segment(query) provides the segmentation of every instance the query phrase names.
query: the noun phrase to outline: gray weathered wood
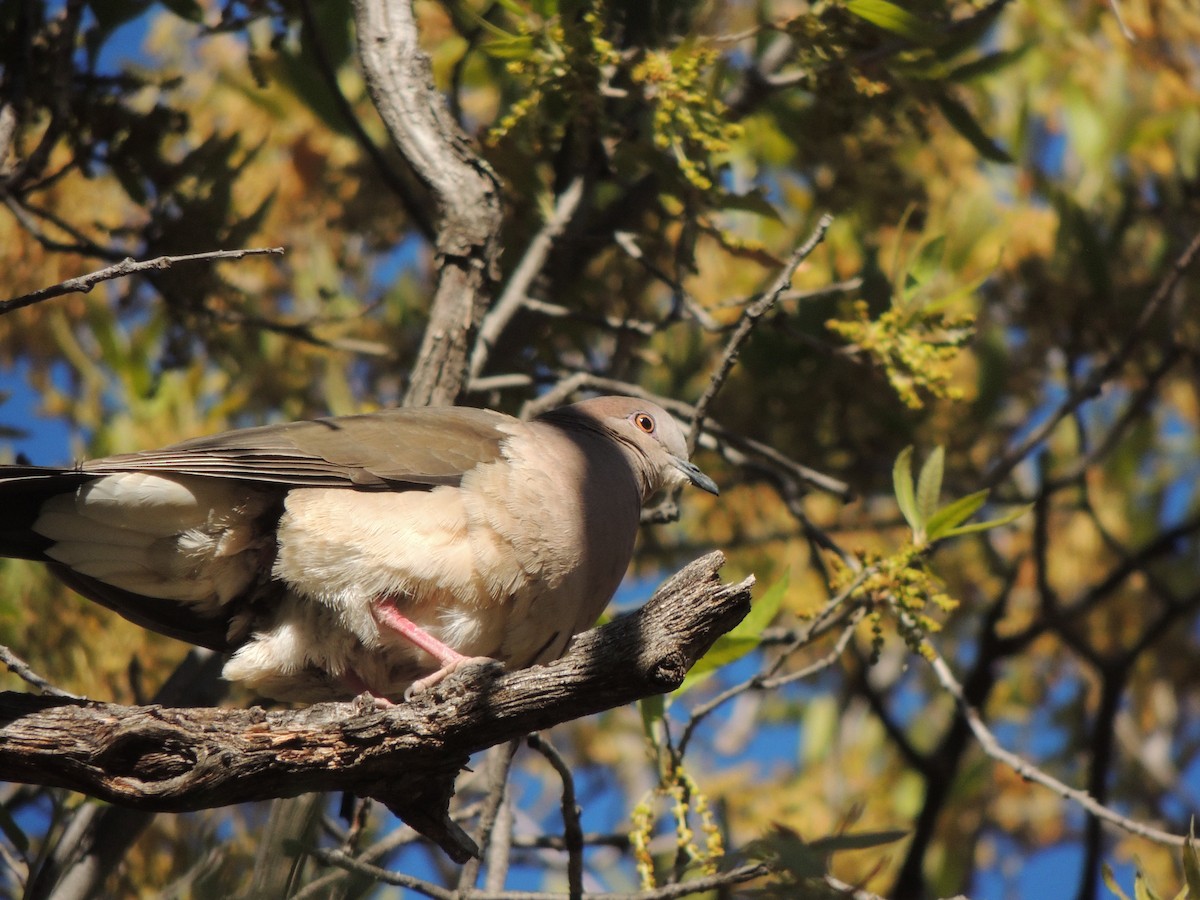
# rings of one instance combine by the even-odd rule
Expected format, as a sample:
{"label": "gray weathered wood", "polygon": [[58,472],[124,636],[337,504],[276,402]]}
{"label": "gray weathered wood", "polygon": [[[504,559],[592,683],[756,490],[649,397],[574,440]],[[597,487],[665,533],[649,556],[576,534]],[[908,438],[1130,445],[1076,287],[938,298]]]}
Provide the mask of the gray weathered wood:
{"label": "gray weathered wood", "polygon": [[724,557],[717,551],[691,564],[667,581],[640,611],[577,637],[564,657],[551,664],[502,674],[479,668],[457,674],[413,702],[382,708],[365,696],[352,703],[327,703],[296,710],[137,707],[13,693],[0,693],[0,770],[7,780],[69,788],[119,804],[161,811],[184,811],[325,790],[343,790],[378,799],[460,861],[475,850],[471,841],[448,818],[447,807],[455,775],[473,752],[531,732],[673,689],[718,636],[733,627],[748,612],[751,578],[733,586],[721,583],[717,573]]}

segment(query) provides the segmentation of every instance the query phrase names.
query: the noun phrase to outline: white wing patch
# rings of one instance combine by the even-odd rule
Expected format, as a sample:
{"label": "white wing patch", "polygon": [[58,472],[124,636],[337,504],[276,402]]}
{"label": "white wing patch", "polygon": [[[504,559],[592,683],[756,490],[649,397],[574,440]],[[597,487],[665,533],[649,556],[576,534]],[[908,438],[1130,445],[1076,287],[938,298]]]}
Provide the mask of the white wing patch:
{"label": "white wing patch", "polygon": [[249,587],[254,578],[264,537],[256,532],[256,519],[266,511],[271,498],[259,491],[224,480],[139,473],[122,473],[100,477],[81,486],[76,492],[57,496],[46,502],[32,530],[55,542],[45,554],[79,573],[141,596],[187,602],[203,612],[214,611]]}

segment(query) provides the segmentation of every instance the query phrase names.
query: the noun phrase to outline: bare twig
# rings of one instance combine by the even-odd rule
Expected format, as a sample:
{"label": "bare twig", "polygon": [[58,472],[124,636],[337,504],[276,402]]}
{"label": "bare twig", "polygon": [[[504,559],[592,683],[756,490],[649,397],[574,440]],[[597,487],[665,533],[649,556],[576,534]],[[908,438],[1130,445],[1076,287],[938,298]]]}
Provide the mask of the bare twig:
{"label": "bare twig", "polygon": [[583,858],[584,838],[580,817],[580,810],[577,802],[573,776],[568,765],[556,748],[546,738],[534,733],[527,738],[528,745],[542,754],[559,775],[563,786],[561,805],[564,827],[563,843],[568,854],[568,889],[571,900],[578,900],[583,894]]}
{"label": "bare twig", "polygon": [[[462,892],[452,891],[403,873],[395,872],[362,862],[338,850],[318,849],[310,850],[314,857],[330,865],[338,866],[374,879],[380,882],[408,888],[436,900],[562,900],[564,895],[546,892],[522,891],[474,891]],[[586,893],[581,895],[582,900],[674,900],[744,883],[770,874],[769,868],[760,862],[741,866],[723,873],[647,891],[627,893]]]}
{"label": "bare twig", "polygon": [[1035,448],[1050,435],[1061,421],[1083,403],[1097,396],[1105,384],[1117,375],[1136,349],[1157,313],[1171,296],[1185,274],[1200,254],[1200,233],[1198,233],[1174,262],[1168,272],[1144,307],[1138,319],[1118,349],[1102,364],[1093,369],[1085,380],[1036,428],[1022,442],[1005,453],[990,470],[984,480],[984,486],[991,487],[999,483]]}
{"label": "bare twig", "polygon": [[1150,826],[1118,813],[1097,801],[1085,791],[1070,787],[1021,757],[1004,748],[984,722],[977,710],[966,701],[963,688],[944,659],[929,641],[923,644],[930,651],[929,662],[939,683],[956,701],[967,724],[987,756],[1009,767],[1024,779],[1043,785],[1063,797],[1076,803],[1091,815],[1120,829],[1158,843],[1173,846],[1183,846],[1186,838]]}
{"label": "bare twig", "polygon": [[615,331],[635,332],[644,336],[650,336],[656,333],[660,326],[653,322],[644,320],[622,318],[614,316],[591,314],[585,311],[570,309],[560,305],[526,297],[523,305],[525,309],[550,318],[572,318],[591,323]]}
{"label": "bare twig", "polygon": [[340,849],[309,848],[307,852],[314,858],[327,865],[334,866],[368,877],[376,881],[406,888],[436,900],[458,900],[464,895],[458,891],[445,888],[428,881],[403,873],[385,869],[351,856]]}
{"label": "bare twig", "polygon": [[13,143],[18,123],[18,119],[12,103],[4,102],[0,107],[0,180],[8,175],[8,159]]}
{"label": "bare twig", "polygon": [[[54,252],[76,253],[105,260],[121,261],[123,255],[120,250],[100,245],[59,217],[48,211],[36,208],[23,199],[8,193],[3,195],[3,202],[21,226],[45,249]],[[44,219],[69,235],[75,243],[67,243],[56,239],[47,234],[34,219],[35,216]]]}
{"label": "bare twig", "polygon": [[515,739],[492,748],[488,752],[486,768],[487,773],[488,793],[483,805],[476,834],[476,842],[483,852],[465,863],[459,875],[458,888],[460,892],[472,890],[476,884],[485,856],[489,857],[489,869],[492,863],[491,855],[493,850],[492,834],[506,796],[509,772],[519,741]]}
{"label": "bare twig", "polygon": [[0,302],[0,315],[55,297],[75,292],[88,293],[99,283],[146,271],[167,269],[176,264],[185,262],[236,259],[257,255],[282,255],[285,250],[281,247],[268,248],[253,248],[234,250],[221,250],[177,256],[161,256],[150,260],[136,261],[130,258],[101,270],[64,281],[52,286],[4,301]]}
{"label": "bare twig", "polygon": [[0,644],[0,662],[18,677],[46,695],[74,699],[83,699],[77,695],[59,689],[37,673],[25,662],[6,646]]}
{"label": "bare twig", "polygon": [[1109,4],[1119,28],[1123,36],[1132,43],[1137,41],[1137,37],[1129,27],[1125,21],[1122,15],[1119,4],[1119,0],[1109,0]]}
{"label": "bare twig", "polygon": [[[811,676],[834,664],[844,651],[852,638],[855,625],[861,615],[861,609],[846,609],[844,603],[875,569],[868,567],[859,572],[854,580],[827,603],[804,630],[799,632],[767,669],[738,684],[734,685],[693,709],[679,741],[677,755],[682,758],[700,723],[721,706],[747,691],[764,689]],[[800,671],[776,678],[792,654],[844,622],[847,626],[832,650],[819,660]]]}
{"label": "bare twig", "polygon": [[812,235],[793,254],[768,291],[744,309],[737,326],[726,345],[725,349],[704,393],[696,405],[687,444],[689,453],[695,452],[709,407],[723,385],[739,354],[742,346],[761,317],[773,307],[783,292],[787,290],[798,267],[820,244],[833,220],[829,214],[822,214]]}
{"label": "bare twig", "polygon": [[[778,303],[801,303],[840,295],[860,290],[864,280],[860,275],[845,280],[828,284],[818,288],[802,290],[787,290],[780,294]],[[742,308],[753,302],[761,296],[757,294],[748,297],[744,296],[722,301],[715,308]]]}
{"label": "bare twig", "polygon": [[578,208],[584,193],[585,179],[577,175],[558,198],[553,213],[531,241],[493,308],[483,319],[471,357],[469,374],[471,379],[478,378],[482,373],[491,352],[508,324],[526,302],[531,285],[543,268],[556,240],[569,223]]}
{"label": "bare twig", "polygon": [[683,306],[704,330],[714,332],[722,330],[722,324],[691,296],[679,279],[664,271],[648,259],[636,242],[633,235],[628,232],[616,232],[613,237],[618,246],[629,256],[641,265],[648,273],[671,289],[675,299],[676,306]]}

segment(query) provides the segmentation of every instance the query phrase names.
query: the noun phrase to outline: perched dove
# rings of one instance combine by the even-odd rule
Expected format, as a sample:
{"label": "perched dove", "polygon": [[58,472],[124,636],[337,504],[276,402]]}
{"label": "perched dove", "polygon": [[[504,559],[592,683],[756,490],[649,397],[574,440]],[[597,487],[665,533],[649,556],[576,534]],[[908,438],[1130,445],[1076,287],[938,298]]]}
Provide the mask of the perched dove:
{"label": "perched dove", "polygon": [[498,412],[466,408],[403,409],[238,430],[148,451],[85,462],[74,469],[0,465],[0,555],[44,560],[64,583],[141,625],[185,641],[232,653],[223,674],[270,698],[305,701],[346,698],[365,691],[390,700],[424,689],[472,658],[491,658],[515,669],[560,657],[572,636],[591,626],[615,592],[631,558],[642,506],[657,490],[689,482],[715,495],[717,486],[687,459],[684,437],[676,421],[653,403],[616,396],[587,400],[524,422]]}

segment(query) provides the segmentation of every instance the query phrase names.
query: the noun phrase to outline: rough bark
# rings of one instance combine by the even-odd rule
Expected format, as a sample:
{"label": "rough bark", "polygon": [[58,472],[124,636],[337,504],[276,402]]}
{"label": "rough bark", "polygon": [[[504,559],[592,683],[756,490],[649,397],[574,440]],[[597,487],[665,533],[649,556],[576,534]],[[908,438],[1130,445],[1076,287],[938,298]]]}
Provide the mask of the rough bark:
{"label": "rough bark", "polygon": [[0,770],[7,780],[69,788],[121,805],[160,811],[184,811],[327,790],[343,790],[378,799],[460,861],[476,851],[472,842],[447,816],[454,778],[472,753],[543,728],[673,689],[718,636],[734,626],[748,612],[751,579],[727,586],[716,575],[724,557],[717,551],[686,567],[664,584],[640,611],[577,637],[564,657],[552,664],[506,673],[480,667],[461,672],[412,702],[380,708],[369,698],[289,710],[141,707],[8,693],[0,694]]}
{"label": "rough bark", "polygon": [[421,50],[411,1],[355,0],[355,14],[359,55],[370,94],[395,144],[429,190],[436,210],[437,281],[429,319],[405,400],[407,405],[450,405],[456,401],[465,380],[469,354],[479,322],[494,293],[502,215],[497,177],[473,149],[451,116],[441,95],[434,87],[429,59]]}

